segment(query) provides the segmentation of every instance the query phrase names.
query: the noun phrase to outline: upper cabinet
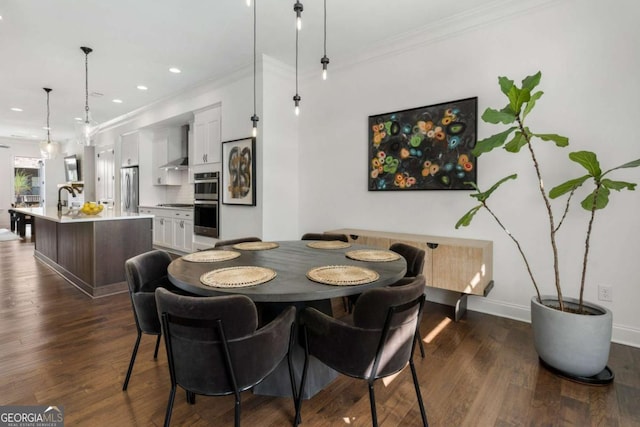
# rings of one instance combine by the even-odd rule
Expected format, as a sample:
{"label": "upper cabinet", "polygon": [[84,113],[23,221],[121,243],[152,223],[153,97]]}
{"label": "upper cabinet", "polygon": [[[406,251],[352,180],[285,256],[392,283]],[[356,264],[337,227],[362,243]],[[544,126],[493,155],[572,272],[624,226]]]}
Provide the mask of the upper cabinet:
{"label": "upper cabinet", "polygon": [[159,167],[165,165],[170,161],[175,160],[181,157],[181,135],[180,128],[168,128],[154,131],[152,147],[152,179],[153,185],[182,185],[182,171],[163,168]]}
{"label": "upper cabinet", "polygon": [[121,167],[136,166],[139,164],[139,140],[140,136],[138,131],[121,136]]}
{"label": "upper cabinet", "polygon": [[190,165],[217,163],[221,162],[221,108],[218,104],[218,106],[198,112],[194,114],[193,135],[193,149],[190,153]]}

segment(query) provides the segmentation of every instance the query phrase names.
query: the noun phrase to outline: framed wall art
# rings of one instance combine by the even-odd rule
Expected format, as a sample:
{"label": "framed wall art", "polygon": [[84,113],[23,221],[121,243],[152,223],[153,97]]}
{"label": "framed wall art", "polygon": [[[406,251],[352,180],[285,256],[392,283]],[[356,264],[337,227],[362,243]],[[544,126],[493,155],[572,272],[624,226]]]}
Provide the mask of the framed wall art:
{"label": "framed wall art", "polygon": [[477,141],[477,97],[473,97],[434,105],[377,115],[369,116],[368,165],[368,191],[418,190],[470,190],[474,188],[468,182],[477,183],[477,161],[471,152]]}
{"label": "framed wall art", "polygon": [[255,147],[256,141],[254,137],[222,142],[222,155],[223,159],[222,172],[222,204],[256,206]]}

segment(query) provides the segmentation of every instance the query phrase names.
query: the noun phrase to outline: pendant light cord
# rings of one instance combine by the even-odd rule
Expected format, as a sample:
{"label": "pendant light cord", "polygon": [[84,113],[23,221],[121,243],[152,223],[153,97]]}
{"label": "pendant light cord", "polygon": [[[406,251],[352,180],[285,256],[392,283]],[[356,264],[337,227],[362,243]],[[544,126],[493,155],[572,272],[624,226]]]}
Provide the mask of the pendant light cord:
{"label": "pendant light cord", "polygon": [[326,57],[326,37],[327,33],[326,28],[327,19],[326,6],[326,0],[324,0],[324,57]]}
{"label": "pendant light cord", "polygon": [[296,96],[298,93],[298,48],[299,36],[299,32],[296,28],[296,48],[295,61],[296,81]]}
{"label": "pendant light cord", "polygon": [[85,52],[85,123],[89,123],[89,111],[88,92],[88,54],[89,53]]}
{"label": "pendant light cord", "polygon": [[51,143],[50,138],[50,114],[49,95],[49,90],[46,90],[45,88],[47,95],[47,143],[49,144]]}
{"label": "pendant light cord", "polygon": [[254,0],[253,5],[253,63],[253,90],[254,116],[256,116],[256,31],[257,33],[256,26],[256,6],[257,0]]}

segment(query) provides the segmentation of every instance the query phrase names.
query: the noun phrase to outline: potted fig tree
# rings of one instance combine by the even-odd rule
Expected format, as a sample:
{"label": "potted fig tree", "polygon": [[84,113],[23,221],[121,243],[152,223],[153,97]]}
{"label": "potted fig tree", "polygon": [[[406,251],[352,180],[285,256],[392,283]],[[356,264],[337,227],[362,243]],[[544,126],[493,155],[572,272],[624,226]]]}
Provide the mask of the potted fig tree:
{"label": "potted fig tree", "polygon": [[[522,259],[535,290],[535,295],[531,300],[531,320],[536,351],[544,364],[561,374],[586,382],[595,378],[613,378],[613,374],[606,366],[609,354],[612,328],[612,312],[604,307],[584,301],[584,295],[591,237],[596,213],[608,205],[612,191],[635,190],[636,183],[614,180],[609,177],[615,170],[640,167],[640,159],[635,160],[607,170],[601,168],[596,154],[589,151],[575,151],[568,154],[569,159],[584,168],[584,174],[556,186],[548,192],[544,187],[540,164],[534,144],[543,143],[553,143],[561,150],[569,145],[568,138],[557,134],[535,133],[524,122],[544,92],[535,90],[541,79],[541,72],[524,78],[520,87],[506,77],[498,77],[499,85],[508,102],[506,106],[500,109],[487,108],[481,118],[487,123],[509,125],[507,129],[477,142],[472,154],[479,156],[501,147],[511,153],[526,153],[536,174],[538,190],[548,221],[547,231],[553,262],[555,293],[551,295],[541,295],[541,284],[537,282],[524,247],[508,229],[489,204],[489,200],[500,186],[517,178],[517,174],[512,174],[501,179],[486,191],[482,191],[472,183],[476,191],[470,195],[479,203],[457,221],[456,228],[469,225],[477,212],[483,209],[489,213],[514,243]],[[582,208],[589,212],[584,237],[584,253],[581,261],[582,267],[579,298],[571,298],[564,295],[561,284],[559,251],[557,235],[566,218],[574,196],[588,184],[587,196],[580,203]],[[554,211],[551,200],[562,196],[566,198],[559,210]]]}

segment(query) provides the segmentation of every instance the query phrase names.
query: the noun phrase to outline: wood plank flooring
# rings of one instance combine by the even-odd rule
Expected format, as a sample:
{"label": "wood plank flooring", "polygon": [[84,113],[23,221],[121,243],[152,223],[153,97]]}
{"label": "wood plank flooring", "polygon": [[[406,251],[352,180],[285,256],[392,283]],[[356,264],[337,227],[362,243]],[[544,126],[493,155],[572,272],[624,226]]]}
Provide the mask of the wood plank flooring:
{"label": "wood plank flooring", "polygon": [[[66,426],[147,426],[162,425],[169,391],[169,378],[163,346],[157,361],[152,358],[154,338],[144,335],[128,391],[120,390],[135,339],[135,328],[128,295],[122,294],[92,300],[33,258],[33,243],[24,240],[0,243],[0,405],[64,405]],[[429,421],[431,426],[640,426],[640,349],[613,344],[609,364],[616,374],[614,385],[600,387],[589,387],[558,378],[540,366],[533,347],[529,324],[473,312],[456,324],[448,318],[448,308],[428,302],[421,328],[428,357],[422,360],[416,352],[416,364]],[[303,405],[303,426],[371,426],[367,389],[364,382],[341,376],[328,387]],[[421,423],[410,373],[407,369],[391,380],[376,385],[380,426],[415,426]],[[188,405],[181,391],[177,396],[171,425],[206,426],[233,426],[233,399],[198,396],[196,405]],[[290,399],[255,396],[248,392],[243,394],[242,424],[246,426],[291,426],[294,405]]]}

